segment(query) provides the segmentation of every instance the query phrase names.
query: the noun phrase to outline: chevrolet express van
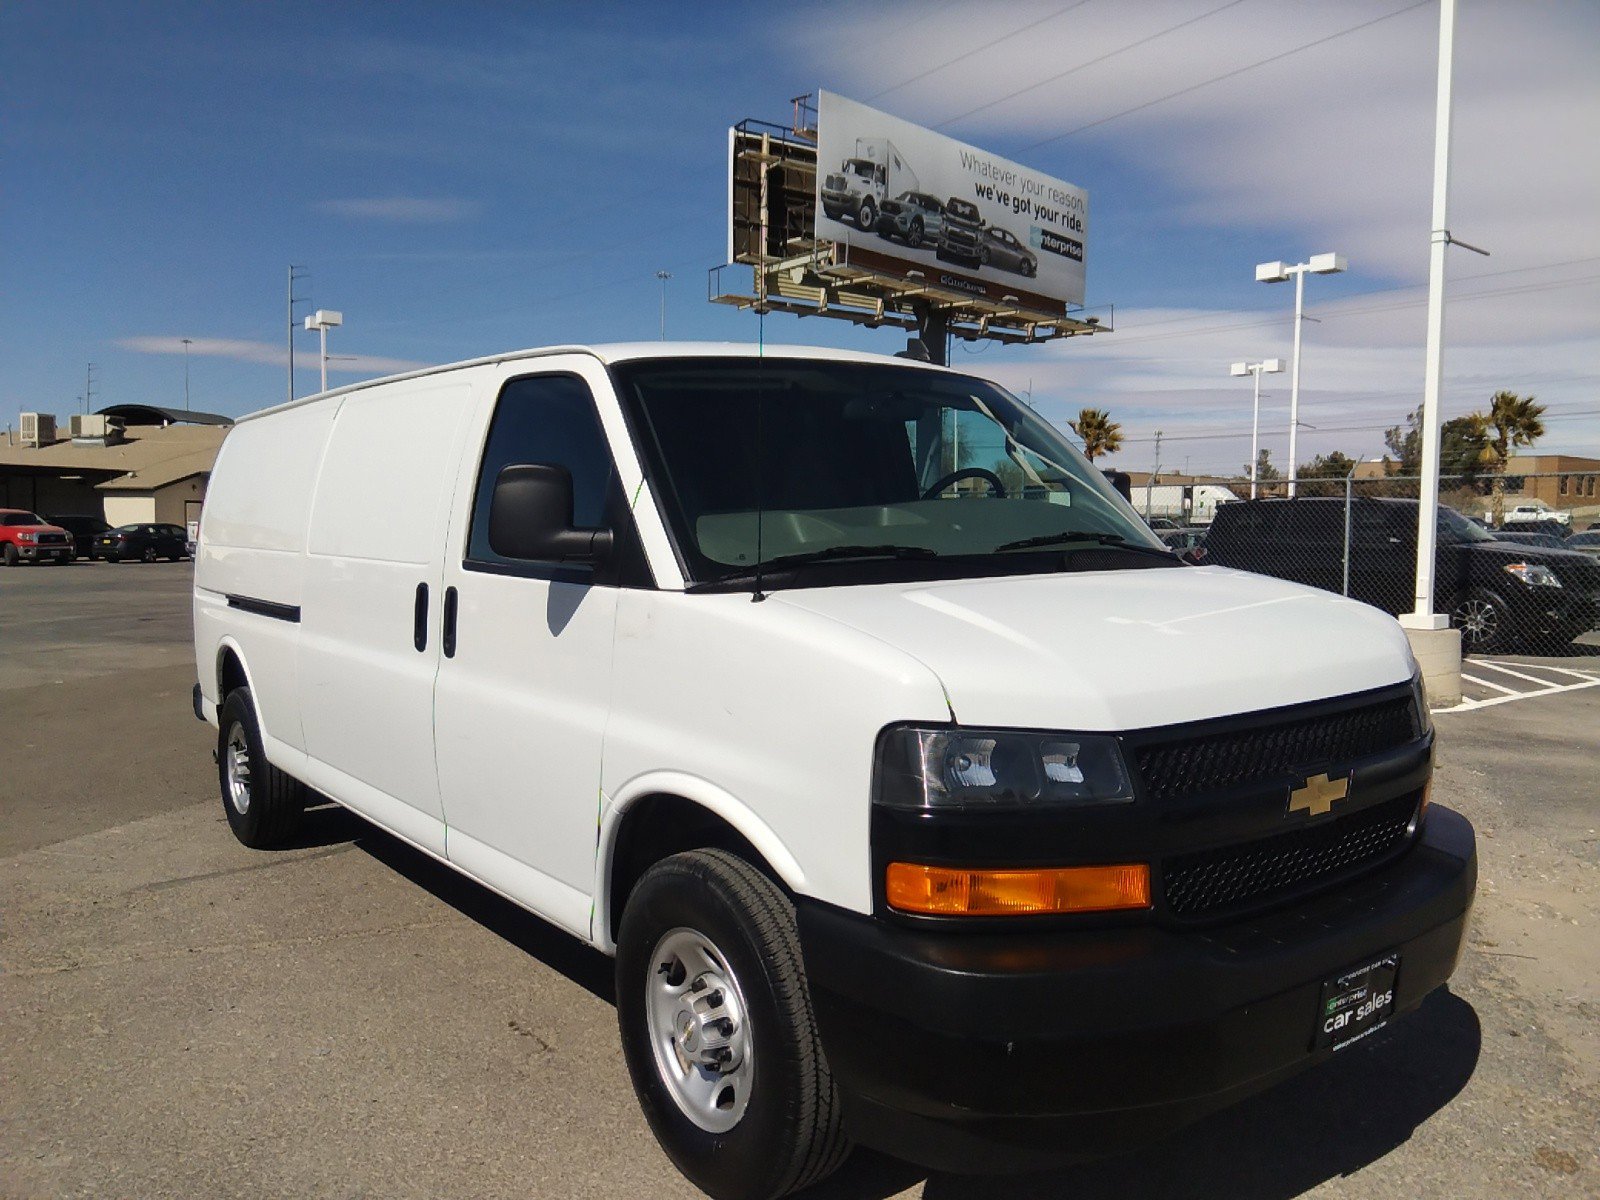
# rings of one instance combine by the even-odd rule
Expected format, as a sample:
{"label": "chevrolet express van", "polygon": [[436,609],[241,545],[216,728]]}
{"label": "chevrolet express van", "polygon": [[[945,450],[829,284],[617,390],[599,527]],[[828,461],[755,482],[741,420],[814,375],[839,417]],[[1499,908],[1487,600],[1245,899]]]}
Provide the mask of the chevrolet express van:
{"label": "chevrolet express van", "polygon": [[1474,836],[1466,820],[1430,799],[1434,733],[1406,638],[1377,609],[1270,577],[1180,563],[1065,437],[993,382],[911,361],[828,350],[649,344],[530,350],[343,388],[241,419],[221,447],[204,512],[194,594],[198,715],[216,726],[221,803],[237,837],[260,848],[288,840],[314,789],[615,959],[618,1022],[626,1060],[650,1126],[680,1170],[716,1198],[775,1197],[820,1179],[859,1141],[940,1169],[1030,1167],[1154,1136],[1366,1040],[1447,980],[1458,958],[1475,883]]}

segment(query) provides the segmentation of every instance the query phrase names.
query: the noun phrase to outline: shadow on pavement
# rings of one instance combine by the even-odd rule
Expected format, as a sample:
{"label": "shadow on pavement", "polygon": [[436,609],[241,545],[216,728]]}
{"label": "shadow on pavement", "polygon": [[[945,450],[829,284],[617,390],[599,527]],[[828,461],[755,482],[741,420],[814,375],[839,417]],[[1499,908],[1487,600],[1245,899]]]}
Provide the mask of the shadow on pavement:
{"label": "shadow on pavement", "polygon": [[[978,1176],[937,1175],[877,1153],[859,1148],[838,1174],[803,1194],[805,1200],[883,1200],[925,1180],[925,1200],[1048,1200],[1069,1196],[1115,1196],[1125,1200],[1173,1200],[1212,1196],[1229,1200],[1290,1200],[1320,1183],[1365,1168],[1408,1140],[1413,1130],[1450,1102],[1471,1080],[1481,1049],[1481,1031],[1474,1008],[1446,988],[1438,990],[1390,1031],[1280,1085],[1141,1149],[1044,1173]],[[608,958],[338,806],[310,809],[300,848],[347,841],[519,949],[606,1002],[614,1003],[612,964]]]}

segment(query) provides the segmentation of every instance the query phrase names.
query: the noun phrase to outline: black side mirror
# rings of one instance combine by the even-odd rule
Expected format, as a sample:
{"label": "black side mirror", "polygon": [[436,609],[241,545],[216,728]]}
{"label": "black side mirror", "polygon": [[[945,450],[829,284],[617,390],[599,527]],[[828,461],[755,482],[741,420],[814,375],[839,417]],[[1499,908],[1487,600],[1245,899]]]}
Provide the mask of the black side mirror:
{"label": "black side mirror", "polygon": [[610,553],[613,537],[609,529],[578,529],[573,527],[573,492],[571,472],[563,466],[550,464],[518,464],[505,466],[497,475],[490,506],[488,535],[491,549],[501,557],[523,560],[599,564]]}

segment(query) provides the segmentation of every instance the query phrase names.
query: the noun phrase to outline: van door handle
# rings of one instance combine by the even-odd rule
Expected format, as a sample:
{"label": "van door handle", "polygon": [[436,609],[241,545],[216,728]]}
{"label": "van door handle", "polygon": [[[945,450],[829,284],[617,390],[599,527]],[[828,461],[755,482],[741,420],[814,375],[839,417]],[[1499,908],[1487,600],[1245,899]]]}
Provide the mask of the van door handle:
{"label": "van door handle", "polygon": [[456,621],[458,602],[457,589],[453,586],[446,588],[443,603],[442,649],[445,657],[454,657],[456,646]]}
{"label": "van door handle", "polygon": [[416,586],[414,605],[414,647],[419,652],[425,651],[428,638],[429,589],[427,583],[423,582]]}

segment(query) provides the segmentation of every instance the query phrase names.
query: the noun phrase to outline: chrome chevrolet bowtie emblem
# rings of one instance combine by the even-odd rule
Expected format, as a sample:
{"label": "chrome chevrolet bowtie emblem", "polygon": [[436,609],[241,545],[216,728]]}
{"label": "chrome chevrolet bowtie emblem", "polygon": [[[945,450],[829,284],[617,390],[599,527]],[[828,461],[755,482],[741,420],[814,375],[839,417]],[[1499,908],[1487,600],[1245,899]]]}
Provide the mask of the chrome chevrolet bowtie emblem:
{"label": "chrome chevrolet bowtie emblem", "polygon": [[1310,816],[1324,815],[1331,811],[1333,804],[1346,798],[1350,789],[1350,780],[1348,776],[1336,778],[1328,774],[1309,778],[1300,786],[1291,788],[1288,803],[1288,813],[1305,812]]}

